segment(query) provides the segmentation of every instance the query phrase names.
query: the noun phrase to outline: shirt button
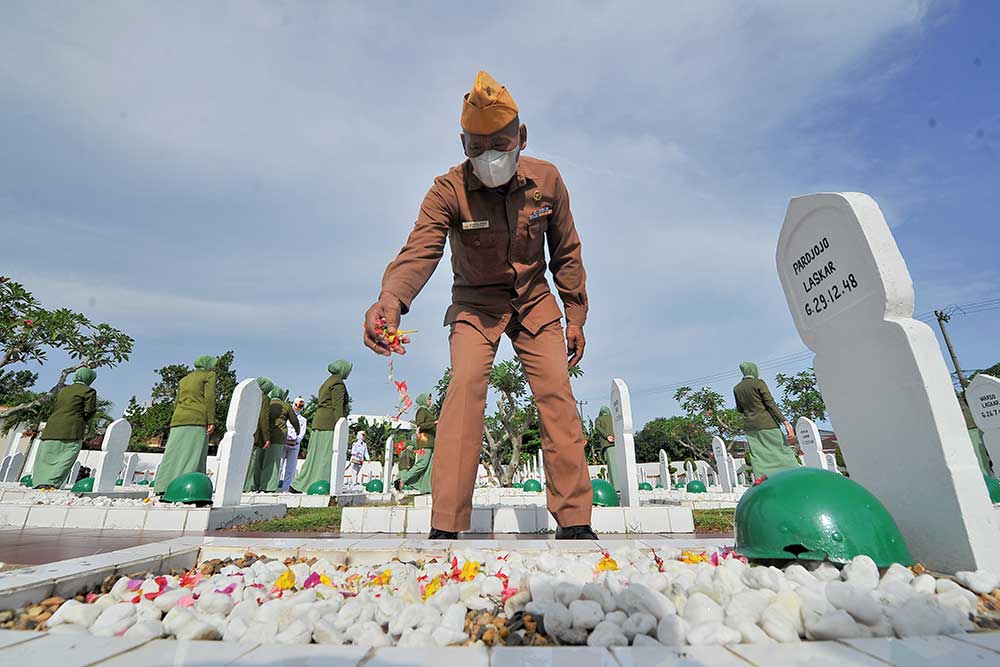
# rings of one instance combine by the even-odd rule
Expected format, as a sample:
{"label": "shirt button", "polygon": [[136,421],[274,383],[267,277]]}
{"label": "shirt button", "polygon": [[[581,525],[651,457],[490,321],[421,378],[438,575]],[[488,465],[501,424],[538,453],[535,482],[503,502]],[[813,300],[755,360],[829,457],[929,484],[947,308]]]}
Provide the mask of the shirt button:
{"label": "shirt button", "polygon": [[481,243],[479,240],[475,240],[474,245],[478,247],[482,244]]}

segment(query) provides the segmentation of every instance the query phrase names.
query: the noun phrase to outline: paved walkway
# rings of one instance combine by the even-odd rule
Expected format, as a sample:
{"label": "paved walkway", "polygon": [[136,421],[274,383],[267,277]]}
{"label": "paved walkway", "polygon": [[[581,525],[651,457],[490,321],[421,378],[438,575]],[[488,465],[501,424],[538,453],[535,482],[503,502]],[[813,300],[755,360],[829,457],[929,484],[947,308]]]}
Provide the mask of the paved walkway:
{"label": "paved walkway", "polygon": [[[139,531],[31,528],[33,529],[0,530],[0,562],[9,567],[19,565],[40,565],[67,559],[82,557],[179,537],[209,535],[229,537],[277,538],[309,539],[318,538],[385,539],[394,536],[382,534],[369,534],[286,532],[215,531],[206,533],[183,533],[175,531]],[[702,539],[731,538],[732,535],[704,534],[625,534],[600,536],[602,540],[657,538],[670,538],[696,540]],[[555,537],[550,534],[463,534],[460,539],[477,540],[551,540]]]}

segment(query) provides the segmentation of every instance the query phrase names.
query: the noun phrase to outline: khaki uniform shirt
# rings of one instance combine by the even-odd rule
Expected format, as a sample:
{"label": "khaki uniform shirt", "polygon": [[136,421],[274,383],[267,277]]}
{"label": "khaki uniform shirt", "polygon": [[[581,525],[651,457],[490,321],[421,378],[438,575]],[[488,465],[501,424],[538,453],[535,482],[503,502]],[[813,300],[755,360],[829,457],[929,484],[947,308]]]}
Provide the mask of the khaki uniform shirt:
{"label": "khaki uniform shirt", "polygon": [[402,250],[386,270],[382,282],[382,291],[399,299],[404,314],[432,274],[443,255],[446,239],[450,243],[454,278],[451,307],[446,311],[445,326],[462,320],[474,326],[494,343],[514,320],[532,335],[563,316],[546,279],[546,246],[549,254],[549,267],[564,307],[568,325],[584,325],[588,306],[580,240],[571,215],[568,192],[555,165],[522,154],[514,178],[504,187],[490,190],[475,176],[468,160],[435,179],[422,204],[415,226]]}

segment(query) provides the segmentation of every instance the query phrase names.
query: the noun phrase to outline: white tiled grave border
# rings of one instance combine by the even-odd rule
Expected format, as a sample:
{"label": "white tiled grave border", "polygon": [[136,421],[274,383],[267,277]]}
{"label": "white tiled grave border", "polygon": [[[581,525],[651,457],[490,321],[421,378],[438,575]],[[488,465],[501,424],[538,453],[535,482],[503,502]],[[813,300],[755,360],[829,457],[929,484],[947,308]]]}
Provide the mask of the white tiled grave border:
{"label": "white tiled grave border", "polygon": [[[622,507],[615,508],[593,507],[591,526],[598,534],[658,533],[694,533],[694,525],[691,507],[659,505],[634,508]],[[341,519],[341,533],[356,533],[420,534],[430,532],[431,507],[345,507]],[[501,506],[493,508],[473,507],[469,533],[547,533],[556,531],[557,524],[546,508],[530,506]]]}
{"label": "white tiled grave border", "polygon": [[[115,487],[119,490],[106,493],[84,493],[79,495],[91,497],[102,496],[112,498],[121,498],[140,499],[149,496],[148,487]],[[36,490],[17,485],[12,487],[0,487],[0,503],[16,503],[25,500],[29,494],[38,494]],[[68,498],[77,495],[67,490],[53,490],[45,493],[62,495]]]}
{"label": "white tiled grave border", "polygon": [[[1000,665],[1000,632],[893,639],[874,639],[786,644],[602,649],[586,647],[525,648],[465,648],[419,649],[394,647],[370,650],[348,646],[304,645],[265,645],[219,641],[139,640],[4,630],[0,632],[0,665],[59,662],[60,667],[176,667],[206,665],[258,666],[268,664],[290,664],[359,667],[411,665],[433,667],[512,667],[516,665],[577,665],[581,667],[735,667],[835,665],[839,667],[926,667],[932,665]],[[0,574],[0,608],[17,608],[55,594],[66,598],[95,587],[108,576],[191,567],[204,560],[242,554],[249,550],[275,558],[303,555],[329,558],[331,562],[372,563],[398,555],[448,556],[452,545],[460,549],[515,549],[525,552],[600,548],[600,542],[510,541],[463,541],[455,543],[399,539],[273,539],[184,537],[93,556]],[[643,547],[662,549],[706,546],[707,540],[646,539],[634,541]]]}
{"label": "white tiled grave border", "polygon": [[177,531],[201,531],[221,529],[285,516],[287,509],[284,504],[263,504],[202,508],[191,506],[111,507],[9,504],[0,502],[0,527],[15,528],[54,528]]}

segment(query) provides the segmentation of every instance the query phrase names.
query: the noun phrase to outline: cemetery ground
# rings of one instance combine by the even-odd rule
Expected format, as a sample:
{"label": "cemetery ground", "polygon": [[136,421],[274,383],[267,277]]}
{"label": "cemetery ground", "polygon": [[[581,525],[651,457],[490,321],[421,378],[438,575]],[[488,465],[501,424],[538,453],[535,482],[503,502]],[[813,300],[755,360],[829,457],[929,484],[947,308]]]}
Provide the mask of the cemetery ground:
{"label": "cemetery ground", "polygon": [[[268,520],[235,527],[219,533],[224,534],[235,532],[246,533],[312,532],[329,533],[339,531],[342,511],[343,508],[334,506],[321,508],[290,508],[284,518]],[[694,509],[693,513],[696,535],[732,535],[735,509],[710,509],[704,510]]]}

